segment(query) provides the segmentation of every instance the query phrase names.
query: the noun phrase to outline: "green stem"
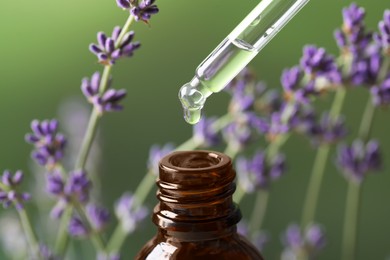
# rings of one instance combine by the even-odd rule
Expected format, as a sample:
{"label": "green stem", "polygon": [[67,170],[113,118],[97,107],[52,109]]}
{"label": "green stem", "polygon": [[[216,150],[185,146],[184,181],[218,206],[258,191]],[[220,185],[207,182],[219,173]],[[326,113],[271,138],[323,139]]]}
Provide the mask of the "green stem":
{"label": "green stem", "polygon": [[146,199],[155,183],[156,179],[156,175],[152,172],[151,171],[147,172],[145,176],[142,180],[140,184],[138,185],[136,190],[134,194],[135,201],[134,208],[139,208]]}
{"label": "green stem", "polygon": [[[308,186],[306,193],[303,209],[301,224],[302,231],[311,223],[312,223],[315,217],[315,213],[321,187],[321,185],[326,167],[329,155],[330,146],[326,144],[322,144],[317,151],[316,157],[314,162],[313,167]],[[339,87],[335,95],[329,114],[332,120],[336,120],[340,114],[345,100],[346,92],[345,87]]]}
{"label": "green stem", "polygon": [[336,92],[329,114],[332,119],[336,120],[340,114],[341,113],[345,98],[346,92],[346,91],[345,87],[340,87]]}
{"label": "green stem", "polygon": [[371,100],[372,99],[368,99],[363,115],[361,122],[361,123],[358,134],[360,138],[364,143],[368,141],[372,127],[372,123],[374,119],[375,113],[375,108]]}
{"label": "green stem", "polygon": [[[75,169],[80,169],[84,170],[88,157],[95,135],[97,131],[97,125],[100,118],[100,113],[95,107],[92,111],[87,128],[80,150],[79,154],[76,161]],[[72,213],[72,209],[68,209],[68,214],[63,214],[61,220],[60,227],[56,243],[56,247],[57,251],[62,255],[65,253],[67,246],[67,226],[70,220]],[[99,93],[101,94],[105,92],[108,86],[111,71],[112,67],[110,65],[106,65],[103,71],[99,87]],[[120,47],[123,38],[129,30],[130,27],[134,20],[134,16],[130,15],[127,20],[121,31],[115,43],[116,48]],[[67,208],[72,208],[72,206],[67,206]],[[99,240],[96,246],[99,246]]]}
{"label": "green stem", "polygon": [[62,214],[61,218],[57,237],[55,245],[55,252],[60,256],[64,257],[68,243],[68,235],[67,231],[68,227],[68,224],[72,216],[73,210],[73,206],[71,205],[67,205],[67,206]]}
{"label": "green stem", "polygon": [[96,134],[98,121],[100,116],[98,111],[95,107],[92,111],[87,128],[82,144],[80,150],[79,154],[77,159],[75,168],[78,169],[84,169],[87,159],[90,150],[92,145],[95,134]]}
{"label": "green stem", "polygon": [[123,228],[121,222],[120,224],[119,222],[114,231],[106,248],[106,250],[107,252],[115,254],[118,253],[128,234]]}
{"label": "green stem", "polygon": [[82,222],[87,226],[87,231],[88,229],[91,233],[90,236],[92,243],[97,251],[98,252],[104,253],[105,251],[103,240],[98,231],[94,230],[94,229],[90,223],[90,222],[87,216],[84,207],[78,202],[76,201],[72,204],[74,204],[76,209],[77,209],[77,212],[81,218]]}
{"label": "green stem", "polygon": [[348,189],[346,203],[346,208],[344,222],[342,245],[343,250],[342,259],[345,260],[354,260],[356,253],[357,228],[359,214],[356,214],[359,212],[360,200],[360,184],[356,182],[350,181],[349,180]]}
{"label": "green stem", "polygon": [[[356,251],[356,247],[357,237],[358,231],[357,231],[359,219],[360,198],[361,198],[360,192],[360,188],[361,184],[353,180],[348,180],[348,190],[347,194],[345,214],[343,234],[342,247],[342,253],[343,259],[347,260],[351,260],[355,259]],[[364,112],[359,130],[359,138],[365,143],[367,142],[370,136],[371,129],[375,114],[375,108],[372,102],[369,98]]]}
{"label": "green stem", "polygon": [[257,193],[253,212],[252,213],[251,220],[249,224],[249,228],[253,236],[253,233],[260,230],[262,226],[265,216],[269,199],[269,191],[260,189]]}
{"label": "green stem", "polygon": [[33,255],[37,257],[37,259],[41,259],[40,253],[39,250],[39,245],[34,231],[32,228],[31,223],[26,212],[24,208],[20,209],[16,211],[18,212],[21,224],[25,233],[26,238],[30,246],[32,254]]}
{"label": "green stem", "polygon": [[310,177],[309,184],[307,190],[304,204],[303,211],[301,226],[302,230],[303,230],[314,220],[317,203],[325,170],[330,148],[329,145],[321,145],[318,150],[316,156],[313,167],[312,173]]}
{"label": "green stem", "polygon": [[245,195],[246,194],[244,189],[242,189],[240,185],[237,185],[236,191],[235,192],[233,196],[233,199],[236,204],[240,204],[240,203],[244,197]]}
{"label": "green stem", "polygon": [[[269,198],[269,191],[267,190],[259,189],[257,192],[256,198],[253,211],[251,217],[249,226],[253,236],[253,233],[260,230],[262,226],[265,216],[267,209]],[[285,134],[279,136],[276,140],[268,145],[267,149],[267,159],[269,162],[276,156],[280,149],[282,145],[284,145],[290,136],[289,134]]]}
{"label": "green stem", "polygon": [[129,30],[132,24],[135,20],[133,15],[130,15],[125,23],[125,24],[122,29],[121,32],[118,37],[115,43],[115,47],[117,48],[120,47],[121,41],[122,43],[123,38],[125,35]]}

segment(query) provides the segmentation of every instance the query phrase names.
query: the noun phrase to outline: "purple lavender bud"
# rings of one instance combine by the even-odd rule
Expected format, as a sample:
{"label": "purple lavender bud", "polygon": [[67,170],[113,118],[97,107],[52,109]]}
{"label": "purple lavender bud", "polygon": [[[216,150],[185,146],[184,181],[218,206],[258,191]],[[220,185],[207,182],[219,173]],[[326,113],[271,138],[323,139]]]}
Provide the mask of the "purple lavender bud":
{"label": "purple lavender bud", "polygon": [[134,204],[136,198],[130,193],[126,193],[116,202],[115,209],[115,213],[120,222],[123,229],[126,233],[132,233],[136,228],[138,223],[142,221],[147,215],[147,208],[141,206],[136,208]]}
{"label": "purple lavender bud", "polygon": [[347,45],[347,40],[345,34],[339,29],[337,29],[334,33],[334,37],[338,46],[340,47],[338,48],[345,48]]}
{"label": "purple lavender bud", "polygon": [[12,179],[10,171],[6,170],[3,173],[2,177],[1,178],[2,183],[5,185],[10,187],[11,185],[12,187],[12,182],[11,178]]}
{"label": "purple lavender bud", "polygon": [[352,180],[356,182],[361,183],[369,171],[378,171],[382,165],[381,156],[379,148],[379,144],[375,141],[369,141],[365,146],[361,140],[355,140],[351,146],[343,145],[339,147],[337,159],[337,164],[346,178]]}
{"label": "purple lavender bud", "polygon": [[257,151],[252,159],[247,159],[240,157],[236,160],[237,173],[239,181],[239,185],[248,193],[254,192],[255,188],[264,189],[268,189],[272,181],[279,179],[285,171],[285,158],[283,154],[279,154],[269,160],[266,159],[266,154],[262,151]]}
{"label": "purple lavender bud", "polygon": [[118,6],[119,7],[125,9],[131,8],[130,7],[130,2],[127,0],[116,0],[116,2]]}
{"label": "purple lavender bud", "polygon": [[308,245],[310,246],[310,250],[318,251],[324,248],[326,244],[326,239],[324,231],[319,225],[314,224],[310,226],[306,232],[305,237],[305,239]]}
{"label": "purple lavender bud", "polygon": [[152,15],[158,13],[159,11],[158,7],[155,5],[154,4],[155,1],[145,0],[141,0],[138,6],[134,6],[130,11],[133,16],[134,16],[136,21],[138,21],[140,20],[147,23]]}
{"label": "purple lavender bud", "polygon": [[134,36],[134,32],[130,32],[125,35],[119,42],[119,36],[122,29],[117,26],[113,29],[111,37],[107,37],[103,32],[99,32],[97,37],[98,45],[94,44],[90,44],[89,48],[91,52],[97,56],[101,64],[110,66],[115,64],[116,60],[122,57],[127,56],[127,57],[132,56],[133,52],[141,46],[138,42],[133,43],[132,41]]}
{"label": "purple lavender bud", "polygon": [[89,192],[91,188],[91,182],[88,178],[86,172],[79,170],[71,172],[70,173],[68,180],[65,187],[64,186],[64,191],[68,196],[72,196],[77,199],[81,202],[83,203],[88,201],[89,197]]}
{"label": "purple lavender bud", "polygon": [[198,143],[203,147],[210,147],[218,145],[220,143],[221,139],[218,133],[219,132],[214,129],[213,125],[216,120],[216,118],[210,118],[202,117],[200,121],[193,127],[193,137],[196,143]]}
{"label": "purple lavender bud", "polygon": [[367,168],[371,171],[378,171],[381,169],[382,165],[382,160],[379,147],[379,143],[376,141],[371,141],[367,143],[366,148],[366,158]]}
{"label": "purple lavender bud", "polygon": [[343,116],[339,116],[338,118],[334,119],[330,117],[329,113],[324,112],[320,120],[317,124],[316,122],[307,128],[307,133],[312,139],[312,140],[315,145],[322,144],[330,144],[335,143],[343,139],[347,135],[347,131],[345,125],[345,120]]}
{"label": "purple lavender bud", "polygon": [[100,48],[104,50],[105,48],[106,43],[107,39],[107,37],[104,32],[98,32],[97,36],[97,40]]}
{"label": "purple lavender bud", "polygon": [[342,12],[343,15],[344,25],[345,30],[350,31],[357,27],[360,27],[365,17],[365,12],[364,8],[358,6],[354,3],[353,3],[348,7],[344,8]]}
{"label": "purple lavender bud", "polygon": [[71,236],[78,237],[83,237],[87,236],[89,232],[88,231],[87,227],[84,224],[80,218],[73,216],[75,217],[72,217],[69,223],[68,230],[68,231]]}
{"label": "purple lavender bud", "polygon": [[16,188],[22,183],[23,179],[23,172],[19,170],[17,171],[13,174],[9,171],[5,170],[2,175],[0,179],[3,185],[8,187],[8,189],[6,190],[1,190],[0,188],[0,203],[2,203],[4,208],[8,207],[12,204],[14,204],[16,209],[19,210],[23,208],[23,203],[30,200],[31,198],[30,194],[23,192],[16,191]]}
{"label": "purple lavender bud", "polygon": [[46,178],[46,191],[49,192],[49,193],[57,196],[62,194],[64,192],[64,188],[65,184],[63,179],[60,173],[58,172],[53,172],[52,174],[48,174]]}
{"label": "purple lavender bud", "polygon": [[287,228],[285,232],[282,236],[282,241],[286,247],[292,248],[293,249],[297,249],[302,248],[304,244],[304,240],[302,237],[301,231],[299,225],[295,224],[290,224]]}
{"label": "purple lavender bud", "polygon": [[60,198],[50,212],[50,214],[51,218],[55,219],[59,219],[62,215],[67,205],[67,203],[66,199],[62,198]]}
{"label": "purple lavender bud", "polygon": [[158,175],[159,170],[158,167],[159,161],[166,155],[170,153],[174,150],[174,146],[171,144],[165,144],[164,146],[154,145],[150,148],[148,162],[147,161],[147,166],[148,170],[153,172],[153,174]]}
{"label": "purple lavender bud", "polygon": [[33,120],[31,124],[31,128],[34,134],[26,134],[26,141],[34,145],[35,149],[31,155],[34,160],[39,164],[43,166],[51,167],[61,160],[63,157],[66,144],[66,138],[61,134],[57,133],[58,125],[58,121],[54,119],[50,120],[42,120],[44,121]]}
{"label": "purple lavender bud", "polygon": [[281,78],[281,82],[285,92],[289,93],[294,92],[298,89],[300,80],[302,75],[301,69],[297,66],[296,66],[289,69],[285,69],[282,74]]}
{"label": "purple lavender bud", "polygon": [[372,95],[372,100],[375,106],[382,106],[384,107],[390,105],[390,73],[387,78],[387,79],[384,80],[381,85],[372,87],[370,90]]}
{"label": "purple lavender bud", "polygon": [[300,64],[303,69],[305,73],[314,76],[321,76],[330,81],[330,82],[334,82],[338,83],[341,77],[341,74],[338,69],[333,57],[327,54],[325,48],[318,48],[313,45],[309,45],[304,47],[303,52],[303,56],[301,59]]}
{"label": "purple lavender bud", "polygon": [[86,207],[87,214],[90,221],[93,226],[94,229],[98,231],[102,230],[108,223],[110,219],[110,215],[108,210],[106,209],[93,204],[88,204]]}
{"label": "purple lavender bud", "polygon": [[223,137],[226,143],[232,147],[233,149],[240,150],[244,149],[244,147],[257,138],[254,127],[255,125],[259,124],[259,120],[255,114],[247,112],[248,113],[243,113],[238,117],[236,117],[234,121],[225,127],[222,131]]}
{"label": "purple lavender bud", "polygon": [[383,18],[383,20],[379,22],[378,26],[380,33],[377,38],[377,40],[385,50],[386,51],[388,52],[390,49],[390,10],[385,10]]}

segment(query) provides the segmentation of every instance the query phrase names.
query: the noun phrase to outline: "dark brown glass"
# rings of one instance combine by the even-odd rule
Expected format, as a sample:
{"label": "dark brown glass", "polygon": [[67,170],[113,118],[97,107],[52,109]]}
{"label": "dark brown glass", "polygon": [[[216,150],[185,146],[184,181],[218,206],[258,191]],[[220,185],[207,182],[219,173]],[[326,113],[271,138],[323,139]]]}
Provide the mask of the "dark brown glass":
{"label": "dark brown glass", "polygon": [[200,260],[262,260],[263,258],[256,248],[236,231],[236,225],[241,218],[240,211],[232,199],[235,188],[235,172],[230,158],[222,153],[210,151],[189,151],[185,152],[174,152],[160,160],[157,198],[161,202],[154,208],[153,221],[158,227],[157,235],[149,241],[137,255],[135,259],[160,260]]}

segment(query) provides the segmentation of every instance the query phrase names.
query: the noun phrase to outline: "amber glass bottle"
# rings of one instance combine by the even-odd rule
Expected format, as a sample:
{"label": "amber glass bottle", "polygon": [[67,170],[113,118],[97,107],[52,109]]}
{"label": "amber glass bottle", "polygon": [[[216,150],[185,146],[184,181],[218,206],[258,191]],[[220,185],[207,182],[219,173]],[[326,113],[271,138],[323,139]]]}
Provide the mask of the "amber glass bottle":
{"label": "amber glass bottle", "polygon": [[241,217],[238,207],[233,203],[232,196],[235,190],[235,172],[229,157],[221,153],[209,151],[189,151],[187,152],[174,152],[162,159],[159,166],[159,177],[157,184],[159,189],[157,196],[160,202],[154,209],[153,221],[158,227],[157,235],[146,244],[135,258],[139,260],[175,260],[263,260],[262,256],[247,240],[237,233],[236,226]]}

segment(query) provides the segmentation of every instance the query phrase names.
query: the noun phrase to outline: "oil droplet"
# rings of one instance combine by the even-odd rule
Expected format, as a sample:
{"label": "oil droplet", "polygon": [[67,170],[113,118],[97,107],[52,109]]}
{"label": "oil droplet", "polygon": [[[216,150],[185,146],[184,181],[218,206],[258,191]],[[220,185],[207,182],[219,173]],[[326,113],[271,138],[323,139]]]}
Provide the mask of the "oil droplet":
{"label": "oil droplet", "polygon": [[181,102],[182,106],[184,110],[184,118],[186,122],[190,124],[194,124],[198,123],[201,117],[201,110],[203,107],[205,103],[206,98],[203,94],[198,88],[194,86],[189,83],[188,83],[184,85],[183,85],[179,92],[179,98]]}
{"label": "oil droplet", "polygon": [[185,109],[184,107],[184,118],[186,122],[193,125],[194,124],[198,123],[201,117],[201,109]]}

